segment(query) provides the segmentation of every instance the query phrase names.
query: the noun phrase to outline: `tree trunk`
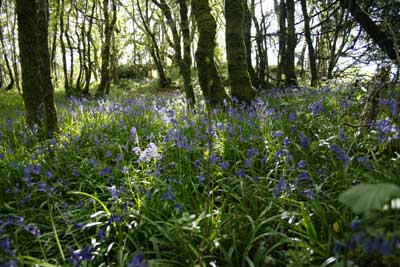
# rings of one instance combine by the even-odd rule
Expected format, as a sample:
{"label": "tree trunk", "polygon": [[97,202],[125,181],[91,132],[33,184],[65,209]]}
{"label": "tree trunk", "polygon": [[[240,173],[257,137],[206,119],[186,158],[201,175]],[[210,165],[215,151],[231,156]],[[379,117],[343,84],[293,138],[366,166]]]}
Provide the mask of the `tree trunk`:
{"label": "tree trunk", "polygon": [[191,71],[192,60],[191,53],[191,45],[189,25],[188,14],[188,7],[185,0],[177,0],[180,7],[181,30],[183,39],[183,52],[184,52],[182,64],[182,74],[185,93],[188,107],[194,108],[195,103],[195,96],[192,84],[191,77],[192,76]]}
{"label": "tree trunk", "polygon": [[244,8],[245,0],[225,0],[226,35],[226,43],[228,67],[229,76],[231,88],[231,93],[232,97],[236,98],[241,102],[246,102],[248,105],[254,99],[257,93],[251,82],[250,76],[248,71],[246,49],[244,38]]}
{"label": "tree trunk", "polygon": [[111,81],[110,74],[111,52],[111,42],[113,33],[116,21],[116,11],[117,13],[116,5],[116,1],[112,0],[112,19],[110,20],[109,6],[110,0],[103,0],[104,29],[104,39],[101,52],[102,63],[101,66],[101,74],[100,83],[97,93],[96,91],[96,96],[102,97],[108,94],[110,90]]}
{"label": "tree trunk", "polygon": [[86,64],[85,79],[85,86],[82,93],[85,97],[90,95],[89,91],[92,71],[91,48],[91,38],[93,23],[93,18],[96,5],[96,3],[93,3],[89,20],[88,30],[86,34],[87,50],[86,54],[87,56]]}
{"label": "tree trunk", "polygon": [[[8,58],[6,48],[4,42],[3,29],[4,28],[0,27],[0,40],[4,58],[6,65],[9,77],[9,83],[6,87],[5,90],[8,91],[12,89],[14,85],[14,78],[12,69]],[[0,7],[0,15],[1,13],[1,5]],[[1,90],[1,86],[0,88]]]}
{"label": "tree trunk", "polygon": [[251,35],[252,19],[252,15],[247,4],[247,0],[243,0],[244,2],[244,27],[243,25],[244,33],[244,38],[246,49],[246,60],[248,73],[249,73],[252,85],[256,88],[259,88],[259,82],[255,71],[252,65],[252,46]]}
{"label": "tree trunk", "polygon": [[286,68],[286,59],[285,61],[286,55],[287,31],[286,24],[286,19],[287,15],[286,10],[286,4],[284,0],[280,0],[279,6],[277,7],[276,8],[278,14],[279,22],[279,45],[277,73],[277,86],[280,87],[280,84],[282,79],[282,75],[284,71]]}
{"label": "tree trunk", "polygon": [[18,17],[19,41],[22,73],[23,97],[26,110],[26,117],[28,126],[34,128],[36,124],[40,127],[45,127],[46,133],[52,133],[57,131],[57,116],[54,101],[54,90],[51,82],[50,59],[48,44],[48,8],[46,0],[41,0],[38,2],[30,0],[16,0],[17,7],[16,9]]}
{"label": "tree trunk", "polygon": [[140,6],[139,0],[136,1],[136,2],[138,9],[143,25],[145,31],[151,42],[150,53],[153,59],[157,69],[159,77],[159,81],[160,87],[164,88],[168,86],[170,83],[169,79],[166,77],[160,54],[160,52],[157,41],[156,37],[150,28],[149,17],[147,11],[148,13],[148,1],[150,0],[146,0],[146,14],[143,14],[142,10]]}
{"label": "tree trunk", "polygon": [[60,35],[59,35],[61,51],[63,69],[64,79],[64,89],[67,95],[68,95],[69,91],[70,91],[69,86],[69,80],[67,66],[66,49],[64,39],[65,32],[64,25],[64,12],[65,4],[64,0],[58,0],[57,2],[60,7],[60,12],[59,17],[60,23],[59,21],[60,27]]}
{"label": "tree trunk", "polygon": [[306,0],[301,0],[301,3],[304,20],[304,26],[305,36],[308,48],[309,59],[311,72],[311,86],[316,86],[318,82],[318,72],[317,68],[315,52],[312,39],[311,37],[310,22],[307,9]]}
{"label": "tree trunk", "polygon": [[295,29],[295,7],[294,0],[287,0],[287,19],[288,27],[287,32],[286,53],[285,76],[286,82],[286,86],[290,87],[291,86],[297,86],[297,80],[295,70],[295,48],[297,43]]}
{"label": "tree trunk", "polygon": [[198,46],[195,54],[198,70],[198,78],[202,92],[208,106],[213,107],[223,104],[225,99],[229,99],[225,91],[215,64],[214,57],[216,30],[216,23],[214,18],[211,13],[208,0],[192,0],[192,11],[196,20],[197,25],[199,32]]}

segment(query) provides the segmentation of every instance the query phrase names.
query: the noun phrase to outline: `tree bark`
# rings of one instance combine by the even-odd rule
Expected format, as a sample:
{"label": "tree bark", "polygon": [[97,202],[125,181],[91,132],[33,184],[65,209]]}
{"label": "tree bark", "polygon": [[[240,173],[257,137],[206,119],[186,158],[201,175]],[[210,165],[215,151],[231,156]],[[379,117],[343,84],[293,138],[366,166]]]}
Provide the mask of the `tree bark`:
{"label": "tree bark", "polygon": [[277,73],[277,86],[280,87],[280,84],[282,80],[282,75],[286,67],[286,50],[287,36],[286,19],[287,15],[286,10],[286,4],[284,0],[280,0],[279,5],[275,7],[278,14],[279,24],[279,45]]}
{"label": "tree bark", "polygon": [[208,0],[192,0],[192,9],[197,25],[199,33],[198,46],[195,54],[198,70],[198,77],[202,93],[207,103],[208,107],[214,107],[219,105],[223,105],[225,99],[229,98],[225,91],[215,64],[214,57],[216,30],[216,23],[214,17],[212,16]]}
{"label": "tree bark", "polygon": [[32,128],[36,125],[40,127],[44,127],[47,133],[52,133],[57,131],[57,116],[54,101],[54,90],[51,82],[50,59],[48,43],[48,8],[46,0],[41,0],[38,2],[30,0],[16,0],[16,9],[18,17],[19,40],[22,76],[23,97],[26,110],[26,117],[28,126]]}
{"label": "tree bark", "polygon": [[252,46],[251,35],[252,19],[252,15],[247,4],[247,0],[243,0],[244,2],[244,37],[246,49],[246,58],[247,68],[253,87],[258,88],[259,88],[259,82],[257,76],[257,75],[252,65]]}
{"label": "tree bark", "polygon": [[312,39],[311,37],[310,22],[307,7],[306,0],[301,0],[302,11],[304,19],[304,28],[305,36],[307,44],[309,57],[310,66],[311,74],[311,86],[316,86],[318,82],[318,72],[317,68],[315,52]]}
{"label": "tree bark", "polygon": [[226,43],[228,67],[229,77],[231,89],[231,96],[248,104],[254,99],[257,93],[251,82],[250,76],[248,71],[246,49],[244,38],[244,8],[245,0],[225,0],[226,35]]}
{"label": "tree bark", "polygon": [[191,43],[189,26],[188,13],[188,7],[185,0],[177,0],[180,8],[181,29],[183,40],[183,52],[184,52],[182,64],[182,74],[185,93],[188,107],[194,108],[195,103],[195,96],[191,79],[192,74],[191,71],[192,62],[191,51]]}
{"label": "tree bark", "polygon": [[287,0],[287,22],[288,24],[287,29],[286,56],[285,72],[286,86],[290,87],[291,86],[297,86],[297,80],[295,70],[295,48],[297,43],[295,29],[295,7],[294,0]]}
{"label": "tree bark", "polygon": [[101,73],[100,84],[98,89],[96,93],[96,96],[102,97],[108,94],[110,90],[111,81],[110,74],[111,52],[111,43],[112,35],[114,31],[114,27],[116,22],[116,1],[112,0],[112,17],[110,20],[109,6],[110,0],[103,0],[103,5],[104,27],[104,39],[101,52],[102,63],[101,64]]}

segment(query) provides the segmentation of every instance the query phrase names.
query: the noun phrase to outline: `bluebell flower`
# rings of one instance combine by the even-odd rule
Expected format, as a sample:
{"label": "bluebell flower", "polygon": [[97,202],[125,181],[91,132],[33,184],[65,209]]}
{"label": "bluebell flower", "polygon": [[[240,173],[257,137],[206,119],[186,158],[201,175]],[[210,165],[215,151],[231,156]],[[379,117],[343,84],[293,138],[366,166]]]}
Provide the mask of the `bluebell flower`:
{"label": "bluebell flower", "polygon": [[2,249],[7,255],[12,257],[15,256],[16,252],[16,250],[14,249],[12,249],[12,244],[9,238],[5,237],[7,238],[3,238],[0,242],[0,249]]}
{"label": "bluebell flower", "polygon": [[319,100],[309,105],[309,107],[311,110],[313,116],[315,116],[325,112],[325,108],[324,110],[323,104],[321,100]]}
{"label": "bluebell flower", "polygon": [[126,166],[123,167],[121,172],[124,174],[128,174],[129,172],[129,168]]}
{"label": "bluebell flower", "polygon": [[281,176],[277,185],[274,189],[273,191],[273,195],[276,199],[278,197],[280,192],[283,190],[284,186],[284,180],[282,176]]}
{"label": "bluebell flower", "polygon": [[111,158],[112,156],[112,152],[109,150],[107,150],[106,153],[106,158]]}
{"label": "bluebell flower", "polygon": [[305,160],[302,160],[298,162],[298,168],[301,169],[305,168],[306,167],[306,163]]}
{"label": "bluebell flower", "polygon": [[276,131],[273,133],[273,137],[278,138],[278,137],[282,137],[283,136],[283,132],[279,130],[280,131]]}
{"label": "bluebell flower", "polygon": [[175,204],[174,206],[177,211],[181,213],[182,213],[184,209],[182,205],[180,204]]}
{"label": "bluebell flower", "polygon": [[5,157],[3,153],[0,153],[0,160],[4,160]]}
{"label": "bluebell flower", "polygon": [[101,169],[99,173],[100,176],[112,175],[112,167],[106,167],[102,169]]}
{"label": "bluebell flower", "polygon": [[27,225],[24,228],[25,230],[36,237],[37,237],[41,236],[41,232],[39,228],[34,224],[31,223]]}
{"label": "bluebell flower", "polygon": [[303,181],[309,181],[311,184],[311,179],[309,173],[307,172],[302,172],[304,173],[300,173],[297,178],[296,185],[299,186],[301,185]]}
{"label": "bluebell flower", "polygon": [[339,242],[335,242],[335,245],[332,251],[333,254],[338,255],[341,251],[343,247]]}
{"label": "bluebell flower", "polygon": [[346,152],[340,148],[336,145],[331,145],[330,148],[330,150],[334,152],[336,155],[337,159],[343,161],[344,165],[347,167],[349,165],[350,159]]}
{"label": "bluebell flower", "polygon": [[88,162],[92,167],[97,167],[98,165],[98,164],[95,158],[91,158]]}
{"label": "bluebell flower", "polygon": [[119,216],[117,215],[112,215],[114,214],[110,215],[110,217],[108,221],[109,224],[114,223],[122,223],[124,219],[124,215]]}
{"label": "bluebell flower", "polygon": [[283,142],[283,143],[285,147],[289,147],[291,143],[289,137],[285,137],[284,141]]}
{"label": "bluebell flower", "polygon": [[117,203],[118,201],[118,194],[117,190],[115,186],[110,186],[112,187],[108,187],[108,191],[109,190],[114,202]]}
{"label": "bluebell flower", "polygon": [[360,229],[361,225],[362,225],[361,222],[362,221],[356,220],[351,222],[351,226],[350,226],[352,230],[356,230]]}
{"label": "bluebell flower", "polygon": [[309,142],[307,138],[304,134],[305,133],[301,132],[299,133],[300,145],[304,148],[308,148],[309,144]]}
{"label": "bluebell flower", "polygon": [[105,240],[107,239],[107,236],[106,231],[102,230],[104,229],[99,228],[98,231],[97,235],[100,239]]}
{"label": "bluebell flower", "polygon": [[158,149],[157,147],[154,143],[150,142],[144,151],[142,152],[141,153],[138,160],[140,162],[146,162],[152,159],[160,159],[161,157],[162,156],[158,153]]}
{"label": "bluebell flower", "polygon": [[70,253],[70,262],[76,267],[81,267],[82,261],[90,261],[94,259],[94,257],[92,254],[94,250],[93,246],[89,245],[88,246],[84,246],[81,250],[74,251]]}
{"label": "bluebell flower", "polygon": [[302,193],[304,195],[309,198],[309,199],[314,200],[315,198],[313,190],[309,188],[309,189],[304,190]]}
{"label": "bluebell flower", "polygon": [[297,117],[296,113],[293,113],[293,112],[289,114],[288,119],[289,122],[292,122],[297,119]]}
{"label": "bluebell flower", "polygon": [[161,196],[161,200],[169,201],[173,201],[175,199],[175,195],[174,197],[172,190],[172,186],[170,185],[168,185],[168,189],[166,193],[165,194]]}
{"label": "bluebell flower", "polygon": [[198,182],[201,183],[206,179],[206,178],[203,172],[201,172],[198,177]]}
{"label": "bluebell flower", "polygon": [[139,252],[133,257],[131,261],[128,265],[128,267],[147,267],[147,264],[145,260],[145,257]]}
{"label": "bluebell flower", "polygon": [[245,172],[244,171],[239,169],[238,171],[237,169],[236,176],[245,178],[247,176]]}

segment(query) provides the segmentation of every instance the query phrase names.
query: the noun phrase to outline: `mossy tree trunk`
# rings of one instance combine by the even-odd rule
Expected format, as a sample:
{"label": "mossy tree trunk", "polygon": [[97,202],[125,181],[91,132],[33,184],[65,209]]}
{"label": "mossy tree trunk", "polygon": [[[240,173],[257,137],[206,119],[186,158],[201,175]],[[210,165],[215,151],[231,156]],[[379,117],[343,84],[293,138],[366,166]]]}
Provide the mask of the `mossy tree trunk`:
{"label": "mossy tree trunk", "polygon": [[32,128],[36,125],[45,128],[46,133],[57,132],[57,115],[54,102],[54,90],[51,82],[50,57],[48,43],[48,8],[46,0],[16,0],[16,8],[18,19],[18,30],[22,77],[23,98],[26,110],[26,118],[28,126]]}
{"label": "mossy tree trunk", "polygon": [[295,48],[297,43],[295,29],[295,5],[294,0],[286,0],[287,18],[287,28],[286,55],[285,74],[286,86],[297,86],[297,80],[295,70]]}
{"label": "mossy tree trunk", "polygon": [[256,97],[257,92],[252,85],[248,70],[246,48],[244,40],[244,10],[245,0],[225,0],[226,35],[226,43],[228,67],[229,77],[232,97],[237,98],[241,103],[242,101],[249,103]]}
{"label": "mossy tree trunk", "polygon": [[188,13],[188,8],[186,0],[177,0],[180,8],[181,28],[183,40],[183,54],[184,52],[182,63],[182,74],[184,86],[188,107],[194,107],[195,103],[195,96],[191,79],[192,74],[191,73],[192,58],[191,53],[191,43],[189,26]]}
{"label": "mossy tree trunk", "polygon": [[114,33],[114,29],[116,22],[116,17],[117,9],[116,0],[111,0],[111,6],[112,14],[110,14],[110,0],[103,0],[103,5],[104,27],[104,39],[101,52],[101,73],[100,84],[95,96],[102,97],[108,94],[110,90],[111,80],[110,70],[111,56],[111,46],[112,36]]}
{"label": "mossy tree trunk", "polygon": [[198,77],[202,92],[203,95],[209,107],[214,107],[223,104],[224,100],[229,98],[225,91],[215,64],[214,57],[216,30],[216,23],[214,17],[212,16],[208,0],[192,0],[192,11],[196,20],[199,32],[198,46],[195,54],[198,70]]}

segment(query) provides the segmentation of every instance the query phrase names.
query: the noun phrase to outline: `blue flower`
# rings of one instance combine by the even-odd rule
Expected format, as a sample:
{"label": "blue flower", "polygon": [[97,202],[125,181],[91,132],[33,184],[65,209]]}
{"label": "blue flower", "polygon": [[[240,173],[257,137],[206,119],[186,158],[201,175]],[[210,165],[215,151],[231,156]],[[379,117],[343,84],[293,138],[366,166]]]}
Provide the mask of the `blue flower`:
{"label": "blue flower", "polygon": [[317,101],[309,105],[309,107],[311,110],[313,116],[315,116],[325,112],[322,101],[320,100]]}
{"label": "blue flower", "polygon": [[129,170],[127,166],[124,166],[122,169],[122,173],[124,174],[128,174],[129,172]]}
{"label": "blue flower", "polygon": [[139,252],[133,257],[131,261],[128,265],[128,267],[147,267],[147,264],[143,255]]}
{"label": "blue flower", "polygon": [[301,169],[302,169],[306,167],[306,162],[303,160],[302,160],[298,162],[298,168]]}
{"label": "blue flower", "polygon": [[99,175],[100,173],[100,177],[101,176],[111,175],[112,173],[112,168],[110,167],[106,167],[102,169],[101,168]]}
{"label": "blue flower", "polygon": [[112,156],[112,152],[109,150],[107,150],[106,153],[106,158],[111,158]]}
{"label": "blue flower", "polygon": [[105,231],[103,229],[99,228],[97,235],[99,238],[103,240],[107,239],[107,235]]}
{"label": "blue flower", "polygon": [[336,145],[331,145],[330,147],[331,151],[333,151],[336,155],[338,160],[344,161],[343,162],[346,167],[347,166],[349,165],[350,159],[349,157],[344,150],[343,150]]}
{"label": "blue flower", "polygon": [[115,186],[110,186],[112,187],[108,187],[108,188],[113,199],[116,204],[118,201],[118,194],[117,190]]}
{"label": "blue flower", "polygon": [[31,223],[27,225],[24,228],[26,231],[33,235],[37,237],[41,236],[41,232],[39,228],[35,225]]}
{"label": "blue flower", "polygon": [[0,160],[3,160],[5,157],[3,153],[0,153]]}
{"label": "blue flower", "polygon": [[273,195],[276,199],[278,197],[279,193],[283,190],[284,184],[284,180],[282,176],[281,176],[279,181],[277,185],[274,189],[273,191]]}
{"label": "blue flower", "polygon": [[304,148],[308,148],[309,144],[309,142],[307,138],[306,137],[303,132],[301,132],[299,133],[300,145]]}

